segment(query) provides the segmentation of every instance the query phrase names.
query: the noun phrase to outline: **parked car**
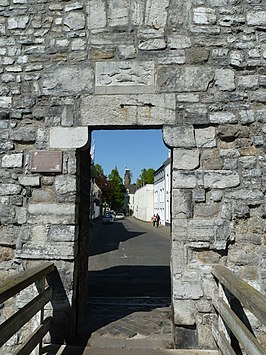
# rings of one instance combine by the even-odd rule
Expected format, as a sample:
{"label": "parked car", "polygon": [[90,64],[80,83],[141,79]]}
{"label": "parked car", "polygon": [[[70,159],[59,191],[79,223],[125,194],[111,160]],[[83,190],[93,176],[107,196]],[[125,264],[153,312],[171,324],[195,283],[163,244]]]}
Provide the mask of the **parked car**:
{"label": "parked car", "polygon": [[124,220],[125,218],[125,217],[124,213],[119,212],[119,213],[116,214],[116,220]]}
{"label": "parked car", "polygon": [[110,223],[114,222],[114,217],[111,213],[107,213],[103,215],[102,219],[103,223]]}

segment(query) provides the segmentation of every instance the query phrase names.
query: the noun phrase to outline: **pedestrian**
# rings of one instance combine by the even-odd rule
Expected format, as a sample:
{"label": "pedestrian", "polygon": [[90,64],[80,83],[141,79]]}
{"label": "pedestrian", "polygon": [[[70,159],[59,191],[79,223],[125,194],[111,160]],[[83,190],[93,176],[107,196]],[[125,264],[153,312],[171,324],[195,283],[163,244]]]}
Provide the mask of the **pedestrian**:
{"label": "pedestrian", "polygon": [[160,223],[160,217],[158,213],[157,212],[156,219],[156,227],[158,227]]}
{"label": "pedestrian", "polygon": [[154,228],[156,224],[156,215],[154,214],[151,219],[153,226]]}

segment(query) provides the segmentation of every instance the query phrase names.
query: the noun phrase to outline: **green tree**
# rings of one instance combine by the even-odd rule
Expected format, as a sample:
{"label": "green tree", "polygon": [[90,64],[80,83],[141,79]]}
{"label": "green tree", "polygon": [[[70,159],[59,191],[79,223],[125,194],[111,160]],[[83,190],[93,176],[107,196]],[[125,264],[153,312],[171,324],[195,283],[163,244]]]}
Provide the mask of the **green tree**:
{"label": "green tree", "polygon": [[117,210],[121,208],[123,206],[124,202],[125,189],[124,188],[123,181],[119,174],[117,167],[115,167],[111,172],[109,176],[108,175],[108,180],[112,185],[113,191],[112,189],[111,203],[111,207],[113,210]]}
{"label": "green tree", "polygon": [[141,170],[141,173],[136,183],[137,187],[141,187],[142,185],[149,184],[153,184],[154,182],[154,176],[155,170],[153,168],[145,169],[145,168]]}
{"label": "green tree", "polygon": [[104,171],[101,165],[99,164],[94,164],[94,167],[96,171],[97,176],[104,175]]}

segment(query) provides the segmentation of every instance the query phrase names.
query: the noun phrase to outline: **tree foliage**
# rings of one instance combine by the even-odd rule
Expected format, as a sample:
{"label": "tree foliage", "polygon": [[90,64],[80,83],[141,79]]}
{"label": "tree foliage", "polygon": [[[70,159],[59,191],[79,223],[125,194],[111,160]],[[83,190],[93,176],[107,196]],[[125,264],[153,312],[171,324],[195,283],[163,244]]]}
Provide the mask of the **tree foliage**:
{"label": "tree foliage", "polygon": [[117,210],[121,208],[124,204],[125,190],[123,183],[123,181],[119,174],[117,167],[115,167],[111,172],[109,176],[108,175],[108,179],[112,184],[113,189],[112,194],[111,203],[111,207],[113,210]]}
{"label": "tree foliage", "polygon": [[140,187],[146,184],[153,184],[154,182],[154,176],[155,170],[153,168],[145,169],[145,168],[141,170],[141,173],[136,183],[137,187]]}
{"label": "tree foliage", "polygon": [[104,171],[101,165],[99,164],[94,164],[94,165],[96,172],[97,176],[101,176],[102,175],[103,176],[104,175]]}
{"label": "tree foliage", "polygon": [[103,169],[100,164],[95,164],[95,168],[96,174],[95,182],[102,192],[102,198],[103,202],[108,204],[111,209],[116,210],[120,209],[123,205],[124,201],[124,190],[123,181],[119,174],[117,167],[113,169],[108,177],[104,173]]}

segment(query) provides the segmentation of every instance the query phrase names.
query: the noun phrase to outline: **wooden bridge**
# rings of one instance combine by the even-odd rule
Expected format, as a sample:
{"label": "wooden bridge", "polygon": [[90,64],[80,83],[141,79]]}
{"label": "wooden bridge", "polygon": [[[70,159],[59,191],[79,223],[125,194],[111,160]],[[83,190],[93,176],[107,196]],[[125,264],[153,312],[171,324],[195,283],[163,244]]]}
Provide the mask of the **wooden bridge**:
{"label": "wooden bridge", "polygon": [[[213,265],[212,273],[218,287],[213,291],[212,302],[216,312],[216,316],[213,325],[213,336],[217,345],[217,350],[191,349],[177,349],[145,350],[145,354],[149,354],[149,350],[156,355],[172,355],[215,354],[232,355],[236,354],[261,355],[266,354],[265,344],[257,338],[246,313],[251,312],[263,328],[266,324],[266,297],[227,268],[220,265]],[[3,305],[7,303],[14,302],[16,295],[31,285],[35,285],[38,292],[32,300],[6,319],[0,326],[0,347],[5,348],[6,342],[34,317],[38,314],[38,325],[35,330],[23,338],[19,345],[15,346],[11,354],[26,355],[31,353],[48,354],[76,354],[99,355],[104,354],[104,349],[83,348],[61,344],[50,344],[50,348],[56,349],[52,352],[47,352],[43,346],[43,339],[51,328],[53,321],[52,315],[45,318],[45,306],[53,300],[52,278],[56,270],[53,263],[41,263],[40,265],[30,268],[19,274],[5,279],[0,286],[0,304]],[[111,355],[113,350],[117,354],[139,355],[142,351],[130,350],[108,349],[108,353]]]}

